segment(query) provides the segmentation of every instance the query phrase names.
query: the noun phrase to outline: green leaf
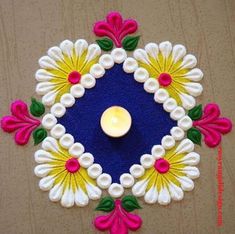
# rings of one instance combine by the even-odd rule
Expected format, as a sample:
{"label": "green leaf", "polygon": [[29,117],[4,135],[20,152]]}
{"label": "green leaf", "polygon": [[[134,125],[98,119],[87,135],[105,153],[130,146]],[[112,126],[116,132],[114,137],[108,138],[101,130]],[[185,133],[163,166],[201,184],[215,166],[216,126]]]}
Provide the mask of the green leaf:
{"label": "green leaf", "polygon": [[122,206],[126,211],[130,212],[136,209],[140,209],[141,208],[140,205],[139,205],[137,200],[136,197],[135,197],[131,195],[128,195],[124,197],[121,202]]}
{"label": "green leaf", "polygon": [[100,202],[96,208],[95,210],[103,211],[105,212],[109,212],[113,210],[115,206],[114,200],[110,197],[109,196],[107,197],[102,198]]}
{"label": "green leaf", "polygon": [[187,138],[191,140],[192,142],[196,144],[201,145],[201,137],[202,139],[201,133],[198,129],[194,128],[190,128],[187,132]]}
{"label": "green leaf", "polygon": [[100,39],[96,40],[97,44],[101,47],[101,49],[105,51],[109,51],[113,48],[113,44],[112,40],[111,40],[107,38],[102,38],[104,39]]}
{"label": "green leaf", "polygon": [[193,109],[189,110],[188,115],[192,120],[197,120],[201,118],[202,116],[202,106],[201,104],[199,105],[194,107]]}
{"label": "green leaf", "polygon": [[34,145],[36,145],[43,141],[47,136],[47,131],[43,128],[37,128],[33,133]]}
{"label": "green leaf", "polygon": [[132,51],[137,47],[140,36],[134,36],[136,37],[128,36],[122,41],[122,45],[124,49],[128,51]]}
{"label": "green leaf", "polygon": [[44,114],[45,110],[45,108],[43,104],[35,99],[36,98],[32,98],[31,101],[32,102],[30,106],[30,112],[33,116],[38,117],[39,117]]}

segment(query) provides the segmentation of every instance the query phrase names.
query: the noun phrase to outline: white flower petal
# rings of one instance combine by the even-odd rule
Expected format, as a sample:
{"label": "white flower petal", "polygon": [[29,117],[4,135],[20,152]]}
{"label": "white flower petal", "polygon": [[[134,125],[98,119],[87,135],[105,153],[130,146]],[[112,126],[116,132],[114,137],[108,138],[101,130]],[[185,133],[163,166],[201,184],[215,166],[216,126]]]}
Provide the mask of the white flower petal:
{"label": "white flower petal", "polygon": [[178,123],[177,123],[179,127],[183,129],[185,131],[186,131],[192,127],[193,123],[192,124],[192,119],[188,116],[187,115],[183,117],[179,120],[178,119]]}
{"label": "white flower petal", "polygon": [[59,141],[61,146],[66,149],[69,149],[74,143],[74,139],[72,135],[67,133],[68,134],[65,134],[61,137]]}
{"label": "white flower petal", "polygon": [[89,89],[94,87],[96,83],[96,79],[90,74],[86,74],[82,76],[81,80],[81,84],[84,88]]}
{"label": "white flower petal", "polygon": [[53,77],[53,75],[49,72],[44,69],[38,69],[35,74],[35,79],[40,82],[50,81]]}
{"label": "white flower petal", "polygon": [[156,159],[158,159],[164,156],[165,154],[165,150],[163,146],[161,145],[154,145],[151,150],[151,152],[152,156]]}
{"label": "white flower petal", "polygon": [[63,53],[64,54],[71,58],[72,58],[73,54],[73,46],[74,48],[73,42],[72,42],[68,40],[63,40],[65,41],[61,42],[60,47]]}
{"label": "white flower petal", "polygon": [[98,187],[88,183],[87,182],[86,187],[88,195],[89,198],[93,200],[96,200],[100,198],[102,193],[102,192]]}
{"label": "white flower petal", "polygon": [[187,54],[183,59],[181,66],[181,69],[185,69],[188,68],[186,69],[194,68],[196,66],[197,62],[197,60],[195,56],[190,54]]}
{"label": "white flower petal", "polygon": [[49,195],[49,199],[54,202],[59,201],[61,199],[63,192],[63,186],[61,184],[57,184],[50,190]]}
{"label": "white flower petal", "polygon": [[123,195],[124,191],[124,190],[123,186],[117,183],[113,183],[108,189],[109,194],[113,197],[116,198],[117,198]]}
{"label": "white flower petal", "polygon": [[82,167],[87,168],[91,166],[94,162],[94,158],[92,154],[88,153],[86,153],[82,154],[79,158],[79,162]]}
{"label": "white flower petal", "polygon": [[143,196],[144,195],[148,184],[148,180],[144,179],[144,180],[139,181],[135,184],[134,185],[132,188],[132,192],[134,196],[139,197]]}
{"label": "white flower petal", "polygon": [[175,45],[173,48],[172,53],[172,58],[174,62],[175,63],[179,61],[181,59],[186,55],[186,49],[183,45],[177,44],[179,45]]}
{"label": "white flower petal", "polygon": [[190,166],[187,166],[183,168],[183,170],[189,178],[194,179],[198,178],[200,176],[200,172],[199,172],[198,168]]}
{"label": "white flower petal", "polygon": [[199,94],[200,96],[203,90],[203,88],[201,84],[192,82],[188,82],[187,84],[186,82],[184,86],[185,88],[188,92],[190,94],[195,97],[199,96]]}
{"label": "white flower petal", "polygon": [[49,176],[42,178],[39,182],[39,186],[41,190],[46,191],[50,190],[52,187],[55,179],[54,176]]}
{"label": "white flower petal", "polygon": [[74,96],[72,97],[79,98],[83,96],[85,92],[85,88],[80,84],[75,84],[77,85],[73,85],[70,90],[70,93]]}
{"label": "white flower petal", "polygon": [[181,184],[181,188],[185,191],[189,191],[193,190],[194,186],[194,182],[189,178],[185,176],[179,176],[181,177],[177,177],[177,178]]}
{"label": "white flower petal", "polygon": [[89,199],[87,195],[82,189],[78,188],[76,192],[75,193],[75,204],[78,206],[82,207],[86,206],[89,202]]}
{"label": "white flower petal", "polygon": [[145,168],[149,168],[153,166],[155,162],[155,158],[151,155],[149,154],[145,154],[141,156],[140,161],[143,167]]}
{"label": "white flower petal", "polygon": [[163,107],[165,111],[170,112],[174,110],[177,106],[177,103],[175,99],[173,98],[169,98],[164,102]]}
{"label": "white flower petal", "polygon": [[48,69],[57,69],[57,64],[53,59],[48,56],[44,56],[39,59],[39,64],[41,68]]}
{"label": "white flower petal", "polygon": [[44,115],[44,116],[41,122],[43,127],[49,130],[51,129],[56,125],[57,121],[57,120],[53,114],[47,113],[49,114]]}
{"label": "white flower petal", "polygon": [[196,68],[193,69],[189,71],[189,72],[185,74],[184,78],[186,78],[192,81],[200,81],[203,77],[203,73],[200,69]]}
{"label": "white flower petal", "polygon": [[155,43],[148,43],[145,47],[145,49],[148,55],[155,59],[159,58],[158,57],[159,49],[157,44]]}
{"label": "white flower petal", "polygon": [[68,208],[73,206],[74,205],[75,197],[74,199],[74,194],[72,188],[66,188],[64,192],[61,199],[61,205],[64,207]]}
{"label": "white flower petal", "polygon": [[55,86],[54,85],[53,83],[49,82],[41,82],[36,85],[36,90],[35,90],[37,94],[41,95],[45,95],[46,94],[52,90],[53,90]]}
{"label": "white flower petal", "polygon": [[53,60],[58,61],[63,61],[64,57],[62,52],[60,48],[57,46],[53,46],[55,47],[51,47],[48,51],[48,54]]}
{"label": "white flower petal", "polygon": [[159,89],[155,92],[154,99],[157,103],[163,103],[169,98],[169,94],[167,90],[161,88]]}
{"label": "white flower petal", "polygon": [[39,164],[41,165],[37,165],[34,169],[34,172],[36,176],[40,177],[44,177],[48,175],[48,173],[52,170],[52,166],[49,164]]}
{"label": "white flower petal", "polygon": [[170,131],[171,134],[173,138],[177,141],[182,140],[184,138],[185,134],[184,130],[178,127],[173,127]]}
{"label": "white flower petal", "polygon": [[86,57],[86,61],[89,62],[96,58],[97,57],[101,54],[101,50],[99,46],[95,44],[90,44],[92,45],[89,45]]}
{"label": "white flower petal", "polygon": [[172,199],[178,201],[183,199],[184,195],[183,190],[179,187],[174,184],[175,183],[170,183],[168,184],[169,188],[169,191]]}
{"label": "white flower petal", "polygon": [[134,79],[139,82],[142,83],[143,83],[149,78],[149,74],[147,70],[144,68],[141,67],[137,69],[134,73]]}
{"label": "white flower petal", "polygon": [[166,205],[170,203],[171,199],[168,189],[165,187],[161,188],[161,189],[158,196],[158,200],[159,204],[164,205]]}
{"label": "white flower petal", "polygon": [[178,153],[176,154],[188,153],[194,150],[194,145],[192,141],[188,139],[184,139],[184,141],[183,139],[177,147],[175,151],[176,152]]}
{"label": "white flower petal", "polygon": [[144,83],[144,90],[149,93],[154,93],[158,90],[159,86],[159,84],[157,80],[158,79],[152,78],[147,79]]}
{"label": "white flower petal", "polygon": [[61,117],[65,114],[66,110],[66,109],[61,103],[58,103],[54,104],[51,108],[51,110],[50,110],[52,114],[56,117],[60,118]]}
{"label": "white flower petal", "polygon": [[121,185],[125,188],[129,188],[133,186],[134,182],[134,178],[131,174],[127,173],[123,173],[120,177],[120,181]]}
{"label": "white flower petal", "polygon": [[164,41],[166,42],[161,42],[159,45],[159,49],[162,54],[164,58],[168,58],[172,50],[172,44],[168,41]]}
{"label": "white flower petal", "polygon": [[133,54],[133,55],[136,60],[146,64],[149,64],[150,62],[146,51],[142,49],[136,49]]}
{"label": "white flower petal", "polygon": [[109,188],[110,184],[111,186],[112,180],[112,179],[110,175],[105,173],[101,174],[97,179],[97,183],[100,188],[105,189]]}
{"label": "white flower petal", "polygon": [[182,158],[182,162],[185,164],[193,166],[198,164],[200,161],[200,155],[198,153],[194,152],[190,152],[190,153],[186,155]]}
{"label": "white flower petal", "polygon": [[174,147],[175,145],[175,140],[172,136],[168,135],[167,135],[163,137],[161,141],[162,146],[166,149],[170,149]]}
{"label": "white flower petal", "polygon": [[61,104],[62,104],[66,107],[70,107],[74,105],[75,101],[75,98],[70,93],[66,93],[62,95],[60,100]]}
{"label": "white flower petal", "polygon": [[189,110],[193,108],[196,104],[195,98],[187,94],[183,93],[179,94],[179,95],[182,102],[183,107],[187,110]]}
{"label": "white flower petal", "polygon": [[37,150],[34,155],[35,161],[38,163],[47,163],[53,161],[54,158],[53,155],[48,152],[44,150],[40,149],[41,150]]}
{"label": "white flower petal", "polygon": [[54,90],[51,91],[47,93],[47,94],[42,97],[42,103],[47,106],[50,106],[54,104],[56,97],[58,93],[58,91]]}
{"label": "white flower petal", "polygon": [[103,54],[100,58],[99,60],[99,64],[105,68],[105,69],[109,69],[114,66],[114,61],[111,55],[109,54]]}
{"label": "white flower petal", "polygon": [[158,198],[158,193],[156,187],[153,185],[146,193],[144,197],[145,202],[151,204],[153,204],[157,202]]}
{"label": "white flower petal", "polygon": [[92,165],[88,168],[87,172],[90,177],[94,179],[95,179],[100,175],[102,174],[102,168],[98,163],[97,165],[96,163]]}
{"label": "white flower petal", "polygon": [[129,172],[130,170],[131,175],[135,177],[135,178],[139,178],[140,177],[144,174],[145,170],[146,169],[142,168],[144,167],[138,164],[135,164],[131,166]]}
{"label": "white flower petal", "polygon": [[59,147],[57,141],[57,140],[52,137],[47,137],[43,140],[42,144],[42,148],[47,151],[57,152],[59,151]]}
{"label": "white flower petal", "polygon": [[127,55],[126,51],[122,48],[116,48],[112,50],[111,55],[114,61],[114,62],[119,64],[125,61],[127,57]]}
{"label": "white flower petal", "polygon": [[90,69],[90,73],[93,77],[98,78],[104,77],[102,76],[105,74],[105,70],[104,67],[99,64],[94,64]]}
{"label": "white flower petal", "polygon": [[88,47],[88,45],[87,41],[83,39],[80,39],[76,41],[74,45],[76,55],[79,57],[81,57],[81,56]]}
{"label": "white flower petal", "polygon": [[133,58],[128,58],[124,61],[123,66],[123,70],[127,73],[131,73],[136,72],[134,71],[138,68],[138,64],[137,61]]}
{"label": "white flower petal", "polygon": [[176,107],[172,112],[171,110],[170,116],[172,119],[177,120],[181,119],[184,115],[185,117],[185,110],[181,107],[180,106]]}
{"label": "white flower petal", "polygon": [[80,143],[74,143],[69,149],[70,156],[71,155],[77,157],[78,157],[83,154],[85,149],[84,150],[84,146]]}

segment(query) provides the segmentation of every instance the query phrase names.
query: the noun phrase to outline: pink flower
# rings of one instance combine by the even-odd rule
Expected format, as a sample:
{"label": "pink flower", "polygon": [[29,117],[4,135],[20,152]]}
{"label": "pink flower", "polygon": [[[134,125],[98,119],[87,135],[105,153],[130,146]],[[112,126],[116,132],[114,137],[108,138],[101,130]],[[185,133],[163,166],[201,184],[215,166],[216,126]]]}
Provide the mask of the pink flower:
{"label": "pink flower", "polygon": [[120,13],[118,12],[111,12],[107,15],[106,20],[96,22],[94,26],[93,30],[96,35],[100,37],[105,36],[109,37],[115,43],[116,47],[121,47],[122,45],[122,40],[126,35],[134,33],[137,31],[138,25],[136,21],[132,19],[128,19],[123,21],[123,19]]}
{"label": "pink flower", "polygon": [[210,147],[214,147],[218,145],[221,141],[221,134],[225,134],[231,131],[232,127],[232,123],[230,119],[226,118],[219,117],[220,115],[220,110],[218,105],[213,103],[209,104],[207,104],[204,108],[203,114],[201,118],[193,122],[193,126],[199,130],[204,136],[204,140],[206,144]]}
{"label": "pink flower", "polygon": [[128,212],[124,209],[122,208],[121,204],[121,200],[116,200],[115,203],[115,207],[113,211],[109,214],[96,217],[94,223],[95,226],[98,230],[103,231],[109,230],[110,234],[127,234],[129,229],[133,231],[134,231],[140,228],[142,224],[142,219],[137,215]]}
{"label": "pink flower", "polygon": [[40,121],[34,118],[29,114],[27,104],[20,100],[17,100],[11,104],[11,111],[12,115],[10,116],[4,116],[1,120],[1,128],[6,132],[10,133],[16,131],[15,136],[15,142],[20,145],[25,145],[29,140],[30,134],[31,136],[32,131],[40,125]]}

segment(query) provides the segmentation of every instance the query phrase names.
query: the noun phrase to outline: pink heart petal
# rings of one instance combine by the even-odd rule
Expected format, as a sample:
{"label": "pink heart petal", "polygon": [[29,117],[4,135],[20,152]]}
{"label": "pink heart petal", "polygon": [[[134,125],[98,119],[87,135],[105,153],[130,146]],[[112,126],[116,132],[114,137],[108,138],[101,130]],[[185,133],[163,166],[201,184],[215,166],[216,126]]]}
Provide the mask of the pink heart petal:
{"label": "pink heart petal", "polygon": [[99,230],[103,231],[105,230],[109,230],[111,228],[113,221],[113,220],[115,217],[114,211],[108,215],[104,215],[96,217],[94,223],[95,227]]}
{"label": "pink heart petal", "polygon": [[20,145],[24,145],[28,143],[30,136],[32,132],[37,126],[33,125],[28,125],[24,127],[19,129],[16,133],[15,136],[15,142]]}
{"label": "pink heart petal", "polygon": [[27,125],[27,124],[22,122],[22,121],[18,119],[14,116],[4,116],[1,120],[1,128],[6,132],[10,133],[18,129]]}
{"label": "pink heart petal", "polygon": [[111,12],[107,15],[106,20],[107,18],[107,23],[111,25],[113,28],[114,29],[117,31],[121,29],[123,21],[121,14],[118,12]]}
{"label": "pink heart petal", "polygon": [[213,122],[212,128],[218,131],[222,134],[225,134],[231,131],[232,129],[232,123],[230,119],[226,118],[219,118],[214,121]]}
{"label": "pink heart petal", "polygon": [[212,148],[212,147],[216,147],[221,141],[221,134],[217,131],[212,128],[208,127],[209,126],[204,125],[202,129],[201,127],[200,129],[204,136],[204,141],[206,145]]}
{"label": "pink heart petal", "polygon": [[125,223],[129,229],[134,231],[140,228],[142,224],[142,219],[137,215],[123,211],[125,216],[124,217],[123,219]]}
{"label": "pink heart petal", "polygon": [[127,19],[129,20],[125,20],[121,29],[119,33],[119,36],[118,37],[120,41],[126,36],[126,35],[131,34],[136,32],[138,28],[138,25],[136,21],[131,19]]}
{"label": "pink heart petal", "polygon": [[12,115],[16,116],[18,119],[25,120],[24,116],[29,116],[27,104],[20,100],[16,100],[18,101],[14,101],[11,105],[11,109]]}
{"label": "pink heart petal", "polygon": [[117,215],[114,220],[114,221],[110,230],[110,234],[128,234],[128,229],[124,222],[122,218]]}

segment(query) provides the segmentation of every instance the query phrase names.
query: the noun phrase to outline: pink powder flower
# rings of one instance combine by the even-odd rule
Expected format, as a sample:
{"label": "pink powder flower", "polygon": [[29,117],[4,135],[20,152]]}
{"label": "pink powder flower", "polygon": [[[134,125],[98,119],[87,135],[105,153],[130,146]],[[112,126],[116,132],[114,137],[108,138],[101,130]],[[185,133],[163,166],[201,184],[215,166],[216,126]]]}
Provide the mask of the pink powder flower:
{"label": "pink powder flower", "polygon": [[207,104],[204,108],[203,114],[200,119],[198,119],[193,122],[193,126],[201,132],[204,136],[204,140],[206,145],[210,147],[215,147],[221,142],[222,136],[220,135],[230,132],[232,128],[232,123],[230,119],[222,117],[220,117],[220,110],[218,105],[213,103],[209,103],[211,104]]}
{"label": "pink powder flower", "polygon": [[[111,209],[113,209],[111,213],[107,215],[102,215],[95,218],[94,223],[95,226],[98,230],[103,231],[109,230],[109,234],[127,234],[128,230],[135,231],[141,227],[142,223],[142,219],[137,215],[131,213],[127,211],[128,208],[125,209],[123,203],[124,197],[122,201],[118,199],[114,203],[114,207]],[[126,196],[128,200],[130,196]]]}
{"label": "pink powder flower", "polygon": [[32,117],[29,113],[27,104],[20,100],[17,100],[11,104],[11,111],[12,115],[10,116],[4,116],[1,120],[1,127],[4,131],[9,133],[14,132],[16,131],[15,136],[15,142],[20,145],[26,145],[29,140],[31,134],[33,130],[37,128],[40,124],[40,121]]}
{"label": "pink powder flower", "polygon": [[100,37],[106,36],[108,37],[115,43],[116,47],[121,47],[122,45],[122,40],[126,35],[134,33],[137,31],[138,25],[136,21],[132,19],[128,19],[124,20],[119,12],[111,12],[107,15],[106,20],[96,22],[94,26],[93,30],[96,35]]}

